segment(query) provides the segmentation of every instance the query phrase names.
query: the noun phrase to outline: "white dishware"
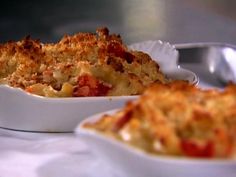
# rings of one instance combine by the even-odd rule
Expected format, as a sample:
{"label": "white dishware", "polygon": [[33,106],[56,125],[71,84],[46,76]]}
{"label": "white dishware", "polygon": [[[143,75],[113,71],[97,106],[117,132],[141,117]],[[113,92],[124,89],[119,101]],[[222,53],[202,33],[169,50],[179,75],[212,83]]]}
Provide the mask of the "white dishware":
{"label": "white dishware", "polygon": [[191,83],[197,85],[199,81],[199,79],[195,73],[187,69],[180,67],[178,61],[179,57],[179,53],[175,48],[174,46],[167,42],[165,42],[158,40],[150,40],[142,42],[136,43],[129,45],[129,47],[132,50],[142,51],[149,54],[153,60],[155,60],[159,65],[162,72],[168,77],[174,80],[187,80]]}
{"label": "white dishware", "polygon": [[91,129],[84,128],[83,125],[87,123],[91,123],[96,121],[104,114],[111,114],[116,111],[109,111],[103,113],[92,116],[85,120],[80,123],[76,129],[76,134],[80,140],[82,140],[89,146],[91,151],[106,164],[113,168],[119,176],[136,177],[235,177],[236,171],[236,160],[203,159],[181,157],[167,156],[153,155],[126,144],[113,138],[100,133],[95,131]]}
{"label": "white dishware", "polygon": [[38,96],[30,94],[18,88],[13,88],[6,85],[0,85],[0,127],[17,130],[31,131],[48,132],[72,132],[78,123],[84,119],[88,116],[98,112],[104,111],[108,109],[112,109],[123,106],[126,101],[137,98],[137,96],[128,96],[100,97],[60,98],[51,98]]}
{"label": "white dishware", "polygon": [[[17,130],[43,132],[72,132],[78,123],[80,122],[90,115],[100,112],[121,107],[128,101],[138,98],[135,96],[124,96],[102,97],[93,97],[49,98],[30,94],[18,88],[13,88],[6,85],[0,85],[0,127]],[[173,80],[177,79],[186,80],[193,84],[197,84],[198,78],[194,73],[188,70],[178,67],[177,62],[178,53],[170,44],[162,43],[159,41],[153,41],[151,42],[144,42],[137,44],[131,45],[130,48],[146,52],[153,56],[158,63],[160,63],[161,69],[163,69],[164,74],[168,77]],[[158,60],[156,60],[157,56]]]}

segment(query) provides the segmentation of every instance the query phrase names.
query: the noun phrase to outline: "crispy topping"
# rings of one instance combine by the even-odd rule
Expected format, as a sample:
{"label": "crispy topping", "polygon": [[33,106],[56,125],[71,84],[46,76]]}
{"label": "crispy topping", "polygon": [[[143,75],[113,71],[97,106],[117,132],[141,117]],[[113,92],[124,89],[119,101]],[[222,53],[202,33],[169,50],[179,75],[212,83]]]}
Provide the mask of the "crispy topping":
{"label": "crispy topping", "polygon": [[[113,115],[106,115],[94,123],[88,123],[84,126],[113,137],[131,145],[142,149],[150,153],[159,154],[205,158],[234,158],[236,153],[236,95],[236,85],[230,85],[222,91],[212,89],[208,90],[202,90],[185,82],[178,81],[167,84],[155,84],[147,89],[144,93],[138,100],[129,103],[122,109]],[[101,130],[101,124],[103,127]]]}
{"label": "crispy topping", "polygon": [[[13,87],[19,87],[34,94],[45,96],[57,97],[62,96],[95,96],[134,95],[141,94],[146,87],[151,84],[157,82],[164,83],[168,81],[159,69],[159,65],[154,62],[148,55],[141,52],[129,50],[126,45],[123,44],[120,36],[115,34],[109,34],[108,28],[101,28],[97,30],[97,34],[89,33],[79,33],[71,36],[65,35],[58,43],[50,44],[44,44],[32,39],[28,36],[23,40],[16,42],[10,42],[0,45],[0,84],[8,84]],[[99,82],[98,86],[94,87],[90,84],[82,85],[78,84],[78,78],[82,77],[85,75]],[[65,83],[70,84],[74,91],[72,95],[68,93],[61,94],[62,87]],[[41,88],[36,89],[37,85]],[[45,93],[49,91],[51,93]]]}

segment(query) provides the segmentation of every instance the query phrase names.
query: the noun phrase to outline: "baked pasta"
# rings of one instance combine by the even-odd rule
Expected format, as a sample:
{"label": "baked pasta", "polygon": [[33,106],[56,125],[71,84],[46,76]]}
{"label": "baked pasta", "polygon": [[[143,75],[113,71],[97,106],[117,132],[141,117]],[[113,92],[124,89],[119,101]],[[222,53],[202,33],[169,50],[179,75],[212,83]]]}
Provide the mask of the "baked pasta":
{"label": "baked pasta", "polygon": [[159,68],[159,65],[155,62],[145,53],[138,51],[131,51],[123,44],[120,36],[114,34],[110,35],[107,28],[99,28],[96,34],[88,33],[79,33],[72,36],[64,36],[58,43],[48,44],[43,44],[36,40],[33,40],[29,37],[17,42],[10,42],[0,45],[0,84],[7,84],[13,87],[21,88],[33,94],[49,97],[71,97],[94,96],[105,96],[134,95],[141,94],[146,87],[155,82],[166,83],[167,80]]}
{"label": "baked pasta", "polygon": [[190,157],[205,158],[234,158],[235,154],[236,138],[236,85],[229,85],[224,91],[212,90],[202,90],[184,82],[174,82],[167,84],[157,84],[147,89],[141,97],[136,101],[130,102],[121,110],[112,115],[105,115],[95,122],[84,124],[84,128],[88,128],[102,134],[116,139],[152,154]]}

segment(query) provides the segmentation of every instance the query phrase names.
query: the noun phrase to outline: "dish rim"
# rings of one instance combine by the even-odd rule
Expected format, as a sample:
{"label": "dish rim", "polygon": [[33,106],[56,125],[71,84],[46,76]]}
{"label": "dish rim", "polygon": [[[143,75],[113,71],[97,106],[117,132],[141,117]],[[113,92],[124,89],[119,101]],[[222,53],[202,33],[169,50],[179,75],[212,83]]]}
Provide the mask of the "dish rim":
{"label": "dish rim", "polygon": [[134,98],[140,96],[138,95],[130,95],[124,96],[126,95],[118,96],[99,96],[81,97],[47,97],[34,94],[28,92],[23,90],[23,89],[10,86],[6,84],[0,84],[0,90],[3,89],[5,89],[10,92],[14,92],[14,93],[29,99],[36,100],[46,100],[52,102],[57,101],[71,101],[69,102],[78,101],[86,101],[97,100],[95,101],[104,100],[119,100],[125,98]]}
{"label": "dish rim", "polygon": [[[140,95],[130,95],[112,96],[99,96],[81,97],[50,97],[42,96],[30,93],[20,88],[9,86],[11,85],[4,84],[0,84],[0,91],[5,91],[14,92],[14,94],[17,94],[28,99],[37,100],[45,100],[53,102],[56,101],[69,101],[71,102],[80,100],[83,101],[87,101],[96,100],[96,101],[103,100],[107,100],[105,99],[112,100],[119,100],[125,98],[135,98],[139,96]],[[188,72],[189,76],[191,76],[193,80],[188,80],[190,84],[196,85],[199,83],[199,79],[197,75],[193,72],[187,69],[179,67],[178,67],[174,70],[168,71],[170,72],[165,74],[167,75],[173,73],[175,73]]]}

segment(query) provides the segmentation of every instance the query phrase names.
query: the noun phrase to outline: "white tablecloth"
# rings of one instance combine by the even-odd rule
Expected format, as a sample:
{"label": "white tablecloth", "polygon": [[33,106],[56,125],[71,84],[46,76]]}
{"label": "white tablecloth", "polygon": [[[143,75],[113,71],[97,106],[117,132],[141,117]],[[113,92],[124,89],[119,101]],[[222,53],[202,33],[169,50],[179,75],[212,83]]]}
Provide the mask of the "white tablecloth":
{"label": "white tablecloth", "polygon": [[12,131],[0,129],[0,177],[107,177],[113,177],[115,176],[113,172],[110,168],[105,165],[90,152],[88,147],[82,142],[74,135],[69,133],[65,134],[50,134],[28,133]]}

